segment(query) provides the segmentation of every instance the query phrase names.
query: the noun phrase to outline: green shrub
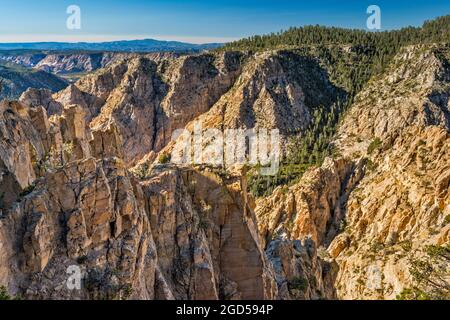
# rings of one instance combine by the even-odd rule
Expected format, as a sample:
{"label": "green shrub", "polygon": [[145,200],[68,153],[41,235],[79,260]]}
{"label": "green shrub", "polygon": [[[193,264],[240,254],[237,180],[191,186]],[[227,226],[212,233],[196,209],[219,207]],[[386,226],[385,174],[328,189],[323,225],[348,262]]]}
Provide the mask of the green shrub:
{"label": "green shrub", "polygon": [[0,301],[13,300],[21,300],[23,299],[21,295],[11,296],[8,292],[7,288],[4,286],[0,286]]}
{"label": "green shrub", "polygon": [[133,171],[138,178],[142,180],[148,177],[149,173],[149,166],[146,162],[145,164],[139,166]]}
{"label": "green shrub", "polygon": [[450,300],[450,287],[447,280],[448,274],[448,261],[450,261],[450,245],[445,246],[427,246],[425,251],[426,256],[418,258],[411,258],[409,271],[414,281],[412,288],[405,288],[396,298],[399,300]]}
{"label": "green shrub", "polygon": [[381,139],[380,139],[377,137],[372,141],[367,150],[367,153],[370,155],[381,146],[382,142]]}
{"label": "green shrub", "polygon": [[290,281],[288,286],[290,291],[295,290],[305,293],[309,285],[309,283],[307,279],[302,277],[295,277]]}
{"label": "green shrub", "polygon": [[344,219],[340,221],[339,226],[339,232],[344,232],[347,227],[347,221]]}
{"label": "green shrub", "polygon": [[371,172],[376,170],[378,166],[377,165],[377,164],[372,161],[373,160],[367,159],[366,164],[366,168],[367,172]]}
{"label": "green shrub", "polygon": [[396,296],[396,300],[430,300],[430,298],[426,293],[422,291],[417,288],[405,288]]}
{"label": "green shrub", "polygon": [[159,156],[159,163],[162,164],[166,164],[170,162],[171,160],[171,158],[169,154],[164,153]]}
{"label": "green shrub", "polygon": [[444,219],[444,224],[446,225],[450,223],[450,215],[447,215]]}
{"label": "green shrub", "polygon": [[134,291],[131,285],[129,284],[128,284],[124,286],[121,291],[122,291],[122,300],[128,300],[130,298]]}
{"label": "green shrub", "polygon": [[408,240],[404,241],[400,244],[400,245],[404,251],[408,252],[411,251],[412,247],[412,242]]}
{"label": "green shrub", "polygon": [[6,288],[7,287],[1,286],[0,287],[0,301],[3,300],[3,301],[6,300],[12,300],[12,298],[9,294]]}
{"label": "green shrub", "polygon": [[375,242],[371,243],[370,248],[369,247],[370,252],[377,254],[378,253],[382,250],[383,250],[385,246],[384,245],[382,242],[378,241],[373,241]]}

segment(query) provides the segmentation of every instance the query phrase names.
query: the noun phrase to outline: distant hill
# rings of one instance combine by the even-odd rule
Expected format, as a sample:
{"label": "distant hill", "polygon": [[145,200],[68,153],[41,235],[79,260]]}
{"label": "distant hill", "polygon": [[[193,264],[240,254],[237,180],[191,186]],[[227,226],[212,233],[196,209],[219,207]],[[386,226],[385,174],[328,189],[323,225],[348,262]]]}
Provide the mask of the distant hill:
{"label": "distant hill", "polygon": [[66,81],[52,74],[43,71],[30,69],[11,63],[0,62],[0,81],[1,85],[0,92],[0,99],[6,98],[11,99],[16,99],[25,91],[29,88],[44,88],[53,91],[58,91],[64,89],[68,84]]}
{"label": "distant hill", "polygon": [[82,42],[76,43],[54,42],[19,43],[0,43],[0,50],[58,50],[62,51],[67,50],[104,51],[129,52],[199,52],[205,50],[213,49],[221,47],[223,45],[218,43],[200,44],[195,44],[173,41],[162,41],[151,39],[147,39],[143,40],[117,41],[110,42],[92,43]]}

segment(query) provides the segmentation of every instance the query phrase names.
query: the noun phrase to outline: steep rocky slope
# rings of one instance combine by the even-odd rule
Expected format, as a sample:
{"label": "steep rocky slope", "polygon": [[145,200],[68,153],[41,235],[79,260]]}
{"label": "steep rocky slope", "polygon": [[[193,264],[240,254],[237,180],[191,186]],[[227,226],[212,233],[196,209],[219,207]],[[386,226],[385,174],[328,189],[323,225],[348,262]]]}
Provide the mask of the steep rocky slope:
{"label": "steep rocky slope", "polygon": [[[47,117],[43,107],[30,108],[18,103],[4,101],[1,105],[1,115],[2,204],[0,218],[0,283],[6,285],[12,293],[35,299],[88,298],[189,299],[270,299],[276,296],[277,288],[273,279],[273,272],[260,245],[253,210],[247,202],[246,191],[242,189],[240,177],[223,178],[211,171],[188,168],[164,167],[156,168],[148,179],[139,182],[129,174],[122,159],[120,136],[101,131],[92,133],[86,125],[83,110],[80,106],[67,106],[60,116]],[[69,266],[81,267],[84,278],[82,290],[69,290],[66,285]]]}
{"label": "steep rocky slope", "polygon": [[319,168],[311,170],[295,186],[280,188],[269,198],[259,200],[256,209],[261,235],[268,241],[274,238],[299,239],[312,239],[317,245],[327,248],[328,252],[322,255],[326,260],[336,262],[339,270],[334,284],[339,298],[350,299],[392,299],[404,290],[415,285],[410,271],[412,260],[423,256],[428,245],[449,246],[449,227],[448,218],[450,213],[449,130],[449,76],[448,51],[434,46],[416,46],[403,49],[382,76],[372,80],[359,95],[340,126],[336,141],[337,155],[335,160],[329,159]]}
{"label": "steep rocky slope", "polygon": [[[238,76],[231,87],[209,108],[204,110],[201,114],[193,115],[190,122],[185,122],[185,129],[193,135],[198,126],[204,131],[211,129],[219,130],[223,132],[229,129],[236,129],[243,130],[252,129],[256,132],[260,129],[278,129],[281,140],[281,154],[285,153],[290,139],[295,136],[301,135],[303,130],[311,124],[313,111],[323,105],[330,106],[340,98],[345,97],[345,92],[331,83],[326,72],[317,60],[312,57],[295,52],[280,50],[248,55]],[[171,139],[167,134],[162,149],[158,148],[144,157],[137,166],[139,171],[144,167],[149,167],[154,161],[158,162],[157,151],[160,155],[169,154],[175,152],[180,159],[184,157],[185,134],[176,139]],[[210,137],[210,139],[204,139],[202,147],[206,149],[217,137]],[[206,151],[201,157],[200,162],[209,163],[209,155]],[[237,146],[235,150],[235,159],[243,146]],[[183,126],[172,126],[170,132]],[[180,109],[180,117],[186,113]],[[230,169],[234,163],[230,163]],[[230,145],[226,148],[235,146]]]}
{"label": "steep rocky slope", "polygon": [[22,96],[21,101],[28,105],[42,105],[47,107],[50,113],[61,111],[63,105],[78,104],[84,108],[92,128],[107,128],[111,122],[115,123],[124,140],[125,158],[126,163],[134,163],[150,151],[158,151],[170,140],[172,131],[182,127],[195,117],[208,110],[230,87],[234,82],[240,69],[242,54],[228,53],[219,55],[205,55],[183,57],[176,59],[164,59],[159,62],[143,57],[120,61],[107,68],[85,77],[52,97],[45,93],[33,91],[27,92]]}
{"label": "steep rocky slope", "polygon": [[[341,266],[337,287],[343,298],[393,298],[406,287],[412,286],[412,276],[409,272],[412,258],[422,255],[427,245],[448,246],[450,241],[448,218],[450,211],[450,147],[450,107],[448,98],[450,93],[450,71],[447,51],[435,47],[419,47],[404,49],[393,62],[385,77],[373,83],[369,89],[362,94],[341,127],[337,143],[344,154],[354,152],[356,156],[364,143],[368,144],[366,151],[368,159],[366,175],[349,199],[347,206],[347,229],[331,246],[331,252]],[[371,109],[364,101],[366,93],[376,99]],[[374,270],[372,275],[359,274],[356,270]],[[361,140],[353,141],[355,131]],[[350,252],[351,259],[345,258]]]}
{"label": "steep rocky slope", "polygon": [[[145,156],[149,164],[156,159],[156,154],[170,144],[174,130],[186,127],[191,128],[193,123],[201,121],[204,129],[211,128],[231,129],[238,128],[254,128],[279,129],[285,141],[291,136],[299,133],[310,124],[312,111],[320,106],[333,104],[340,97],[344,97],[345,93],[330,82],[325,71],[315,59],[288,51],[275,51],[256,55],[233,52],[197,55],[157,61],[141,57],[119,61],[107,68],[85,77],[57,94],[50,96],[49,92],[31,90],[23,94],[21,101],[30,106],[43,105],[50,114],[61,112],[63,105],[77,104],[85,108],[90,126],[95,129],[108,127],[110,122],[115,122],[120,133],[124,137],[125,159],[128,165],[135,164]],[[172,143],[163,153],[174,147]],[[140,138],[139,142],[134,138],[137,134]]]}

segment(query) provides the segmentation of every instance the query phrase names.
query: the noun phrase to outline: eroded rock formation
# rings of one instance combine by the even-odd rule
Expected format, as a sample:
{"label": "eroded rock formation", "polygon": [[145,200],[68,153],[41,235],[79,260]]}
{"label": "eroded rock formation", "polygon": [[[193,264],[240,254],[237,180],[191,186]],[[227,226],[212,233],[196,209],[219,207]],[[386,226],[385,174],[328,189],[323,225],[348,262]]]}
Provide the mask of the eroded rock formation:
{"label": "eroded rock formation", "polygon": [[336,160],[327,159],[321,167],[307,172],[296,186],[278,188],[270,198],[258,200],[256,211],[262,237],[268,241],[279,238],[292,240],[312,238],[315,243],[327,250],[323,256],[329,261],[338,264],[335,286],[339,299],[394,299],[404,289],[414,286],[413,278],[410,272],[412,260],[425,255],[428,246],[448,246],[450,239],[448,217],[450,212],[449,157],[449,63],[438,47],[406,47],[394,60],[390,67],[380,79],[372,81],[359,95],[340,126],[336,141],[339,155]]}
{"label": "eroded rock formation", "polygon": [[[450,122],[449,86],[450,74],[448,50],[436,45],[405,47],[385,71],[367,84],[344,115],[333,143],[336,152],[319,167],[310,168],[295,185],[278,187],[269,197],[254,200],[247,192],[246,167],[233,168],[233,173],[217,166],[173,165],[159,159],[176,148],[171,136],[173,130],[185,128],[192,131],[195,122],[201,122],[204,129],[280,129],[284,154],[290,137],[300,135],[312,123],[314,108],[331,105],[347,95],[332,82],[318,60],[289,50],[254,53],[242,52],[210,53],[178,57],[127,56],[81,79],[60,92],[31,89],[24,93],[19,102],[3,101],[0,105],[0,281],[11,293],[32,299],[116,299],[391,299],[414,284],[410,269],[412,259],[423,257],[429,245],[444,246],[449,244],[450,188]],[[80,268],[83,279],[82,290],[69,290],[67,269],[72,266]]]}
{"label": "eroded rock formation", "polygon": [[[271,268],[260,245],[254,214],[246,199],[246,191],[242,190],[240,177],[224,179],[212,171],[166,167],[156,168],[149,178],[139,182],[129,173],[117,150],[121,147],[117,136],[104,132],[90,132],[85,123],[85,114],[80,106],[66,107],[61,116],[54,116],[48,119],[43,108],[28,108],[18,103],[4,103],[1,108],[6,119],[2,123],[3,132],[17,134],[3,140],[1,158],[7,174],[2,176],[2,188],[15,184],[15,188],[9,188],[3,204],[0,225],[2,252],[0,259],[0,281],[26,298],[42,299],[79,298],[199,299],[271,299],[278,295]],[[84,278],[82,290],[67,290],[67,268],[72,266],[81,268]],[[24,139],[27,134],[33,135],[33,139]],[[14,163],[16,170],[8,169]]]}

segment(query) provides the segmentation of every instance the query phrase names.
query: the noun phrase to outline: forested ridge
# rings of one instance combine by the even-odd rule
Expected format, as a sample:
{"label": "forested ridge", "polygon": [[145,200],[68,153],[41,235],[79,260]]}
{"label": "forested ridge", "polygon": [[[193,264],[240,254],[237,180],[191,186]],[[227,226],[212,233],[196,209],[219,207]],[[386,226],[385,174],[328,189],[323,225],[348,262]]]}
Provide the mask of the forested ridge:
{"label": "forested ridge", "polygon": [[318,26],[293,27],[286,31],[282,31],[265,35],[258,35],[232,42],[227,44],[218,50],[263,50],[289,46],[320,45],[329,45],[333,44],[344,45],[359,45],[365,47],[375,47],[379,49],[379,53],[382,54],[399,48],[405,45],[419,43],[447,42],[450,38],[450,15],[449,15],[425,22],[422,27],[408,27],[397,30],[378,32],[372,32],[356,29],[347,29],[343,28]]}
{"label": "forested ridge", "polygon": [[383,72],[391,60],[401,48],[410,45],[439,43],[447,46],[450,42],[450,14],[424,23],[422,27],[408,27],[397,30],[378,32],[372,32],[361,30],[319,26],[292,27],[288,30],[266,35],[258,35],[226,44],[218,51],[249,51],[254,52],[270,50],[293,50],[297,53],[314,57],[326,69],[335,85],[345,90],[346,95],[329,105],[320,106],[312,110],[313,119],[307,131],[293,137],[288,156],[284,159],[278,175],[273,177],[262,177],[251,172],[249,176],[250,190],[255,196],[264,196],[270,194],[278,186],[296,182],[309,167],[321,164],[325,157],[332,155],[333,149],[331,143],[339,122],[345,112],[352,103],[356,95],[370,79]]}

